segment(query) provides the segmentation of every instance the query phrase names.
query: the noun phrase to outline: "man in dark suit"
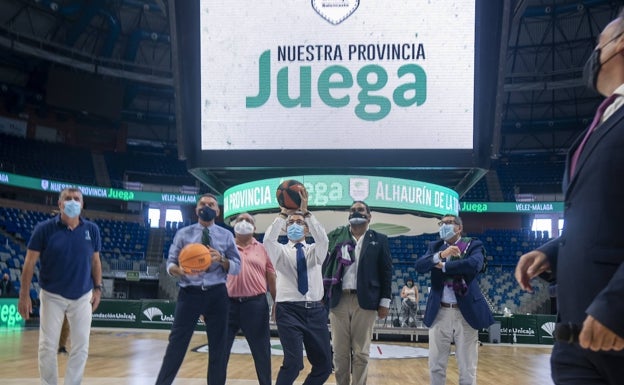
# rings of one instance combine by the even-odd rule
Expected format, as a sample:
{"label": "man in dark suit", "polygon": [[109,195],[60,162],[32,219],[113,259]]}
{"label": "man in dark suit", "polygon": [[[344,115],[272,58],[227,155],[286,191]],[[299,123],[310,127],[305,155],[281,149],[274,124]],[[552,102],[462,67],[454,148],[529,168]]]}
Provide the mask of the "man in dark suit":
{"label": "man in dark suit", "polygon": [[429,367],[432,385],[444,385],[446,381],[446,371],[451,348],[451,342],[455,342],[455,350],[459,373],[459,385],[476,385],[476,373],[478,358],[478,329],[489,327],[494,321],[488,305],[479,287],[477,278],[484,265],[484,250],[482,242],[476,238],[462,237],[463,223],[458,215],[446,214],[439,223],[440,241],[430,242],[427,252],[416,261],[416,269],[420,275],[431,271],[431,289],[427,302],[424,319],[424,323],[429,329]]}
{"label": "man in dark suit", "polygon": [[624,379],[624,242],[619,221],[624,215],[624,193],[618,184],[624,172],[624,108],[620,108],[624,103],[624,11],[605,28],[599,38],[598,44],[587,62],[584,73],[588,86],[606,97],[593,123],[572,146],[568,154],[563,182],[564,198],[564,229],[560,236],[521,257],[516,267],[515,277],[523,289],[532,291],[530,279],[547,274],[555,275],[557,284],[557,326],[551,360],[551,373],[555,384],[622,384]]}
{"label": "man in dark suit", "polygon": [[[350,209],[349,225],[339,227],[328,234],[329,242],[328,257],[324,264],[325,299],[330,308],[329,318],[331,323],[335,376],[337,385],[366,384],[370,344],[375,317],[382,319],[388,315],[391,297],[392,261],[390,256],[388,240],[386,236],[368,228],[371,218],[370,207],[362,201],[354,201]],[[353,382],[349,381],[352,374]]]}

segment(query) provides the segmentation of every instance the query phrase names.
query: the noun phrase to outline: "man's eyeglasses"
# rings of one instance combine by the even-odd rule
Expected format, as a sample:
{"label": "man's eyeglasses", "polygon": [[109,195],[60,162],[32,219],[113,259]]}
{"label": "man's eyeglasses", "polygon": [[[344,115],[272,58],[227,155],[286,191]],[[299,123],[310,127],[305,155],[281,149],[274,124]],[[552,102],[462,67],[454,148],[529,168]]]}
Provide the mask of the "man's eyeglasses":
{"label": "man's eyeglasses", "polygon": [[438,226],[442,227],[441,226],[446,224],[457,225],[457,223],[453,220],[446,220],[444,221],[440,221],[438,222]]}
{"label": "man's eyeglasses", "polygon": [[287,220],[287,225],[298,224],[298,225],[305,226],[306,224],[304,220],[289,220],[288,222]]}

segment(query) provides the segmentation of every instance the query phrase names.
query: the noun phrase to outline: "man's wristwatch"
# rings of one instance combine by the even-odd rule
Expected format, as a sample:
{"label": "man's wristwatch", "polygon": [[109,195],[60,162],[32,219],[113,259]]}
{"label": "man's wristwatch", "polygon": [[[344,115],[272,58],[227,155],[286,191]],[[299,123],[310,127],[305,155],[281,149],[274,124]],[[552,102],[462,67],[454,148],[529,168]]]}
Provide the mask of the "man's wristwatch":
{"label": "man's wristwatch", "polygon": [[102,285],[94,285],[93,290],[98,290],[102,291],[103,287]]}

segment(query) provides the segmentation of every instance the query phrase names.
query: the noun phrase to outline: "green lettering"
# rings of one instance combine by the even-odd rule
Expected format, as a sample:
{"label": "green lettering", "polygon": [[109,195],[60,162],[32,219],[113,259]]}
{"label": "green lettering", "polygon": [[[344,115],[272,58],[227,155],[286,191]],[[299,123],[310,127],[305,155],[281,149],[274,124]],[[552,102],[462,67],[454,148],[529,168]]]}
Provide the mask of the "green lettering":
{"label": "green lettering", "polygon": [[301,107],[311,107],[311,67],[307,66],[300,67],[299,86],[300,91],[299,93],[299,97],[294,99],[290,98],[288,94],[289,87],[288,86],[289,81],[288,78],[288,67],[285,67],[279,70],[277,77],[277,97],[281,105],[287,108],[292,108],[301,105]]}
{"label": "green lettering", "polygon": [[[349,70],[342,66],[335,65],[326,68],[320,75],[318,81],[318,93],[320,98],[327,106],[334,107],[344,107],[348,105],[350,100],[349,94],[341,98],[336,98],[332,96],[331,89],[347,89],[353,87],[353,78]],[[338,75],[341,80],[335,80]]]}
{"label": "green lettering", "polygon": [[[360,119],[368,121],[374,121],[383,119],[389,114],[391,107],[391,103],[386,97],[370,95],[368,91],[377,91],[383,89],[387,83],[388,77],[386,71],[381,67],[377,65],[369,65],[361,68],[357,75],[357,82],[361,89],[358,95],[359,104],[355,107],[355,113]],[[378,106],[378,111],[367,111],[367,106]],[[369,74],[374,74],[376,78],[374,82],[369,82]]]}
{"label": "green lettering", "polygon": [[[402,107],[408,107],[414,104],[421,105],[426,101],[427,95],[426,81],[427,77],[425,71],[419,65],[413,64],[407,64],[399,68],[397,75],[401,78],[408,74],[412,74],[414,77],[414,81],[409,83],[404,84],[396,88],[393,93],[393,99],[396,105]],[[414,95],[411,99],[405,96],[409,93]]]}
{"label": "green lettering", "polygon": [[255,108],[260,107],[265,104],[269,97],[271,92],[271,84],[270,86],[271,79],[270,50],[265,50],[261,55],[259,61],[259,89],[258,94],[254,97],[246,97],[246,108]]}

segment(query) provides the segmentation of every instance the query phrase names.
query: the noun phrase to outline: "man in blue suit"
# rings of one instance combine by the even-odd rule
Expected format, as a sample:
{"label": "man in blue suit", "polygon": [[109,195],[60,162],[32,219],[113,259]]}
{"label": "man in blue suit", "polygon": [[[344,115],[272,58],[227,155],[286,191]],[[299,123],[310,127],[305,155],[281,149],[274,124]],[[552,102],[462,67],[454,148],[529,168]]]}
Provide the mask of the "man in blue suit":
{"label": "man in blue suit", "polygon": [[478,329],[489,327],[494,321],[487,303],[479,288],[477,278],[484,265],[484,250],[482,242],[476,238],[462,237],[463,224],[459,216],[447,214],[439,221],[441,239],[430,243],[427,252],[416,261],[416,270],[421,274],[431,272],[431,289],[427,302],[424,323],[429,329],[429,367],[432,385],[444,385],[446,381],[446,370],[452,342],[456,345],[455,352],[459,370],[459,385],[476,385],[476,373],[478,358]]}
{"label": "man in blue suit", "polygon": [[555,342],[551,357],[551,374],[555,384],[623,384],[624,380],[624,241],[619,222],[624,215],[624,194],[619,182],[624,174],[624,106],[624,11],[615,20],[608,24],[600,35],[597,46],[586,63],[584,75],[588,87],[607,97],[599,108],[594,121],[572,146],[568,154],[562,186],[564,191],[564,229],[560,236],[521,257],[516,267],[516,279],[524,290],[532,291],[530,280],[537,276],[555,275],[557,284],[557,326],[555,330]]}

